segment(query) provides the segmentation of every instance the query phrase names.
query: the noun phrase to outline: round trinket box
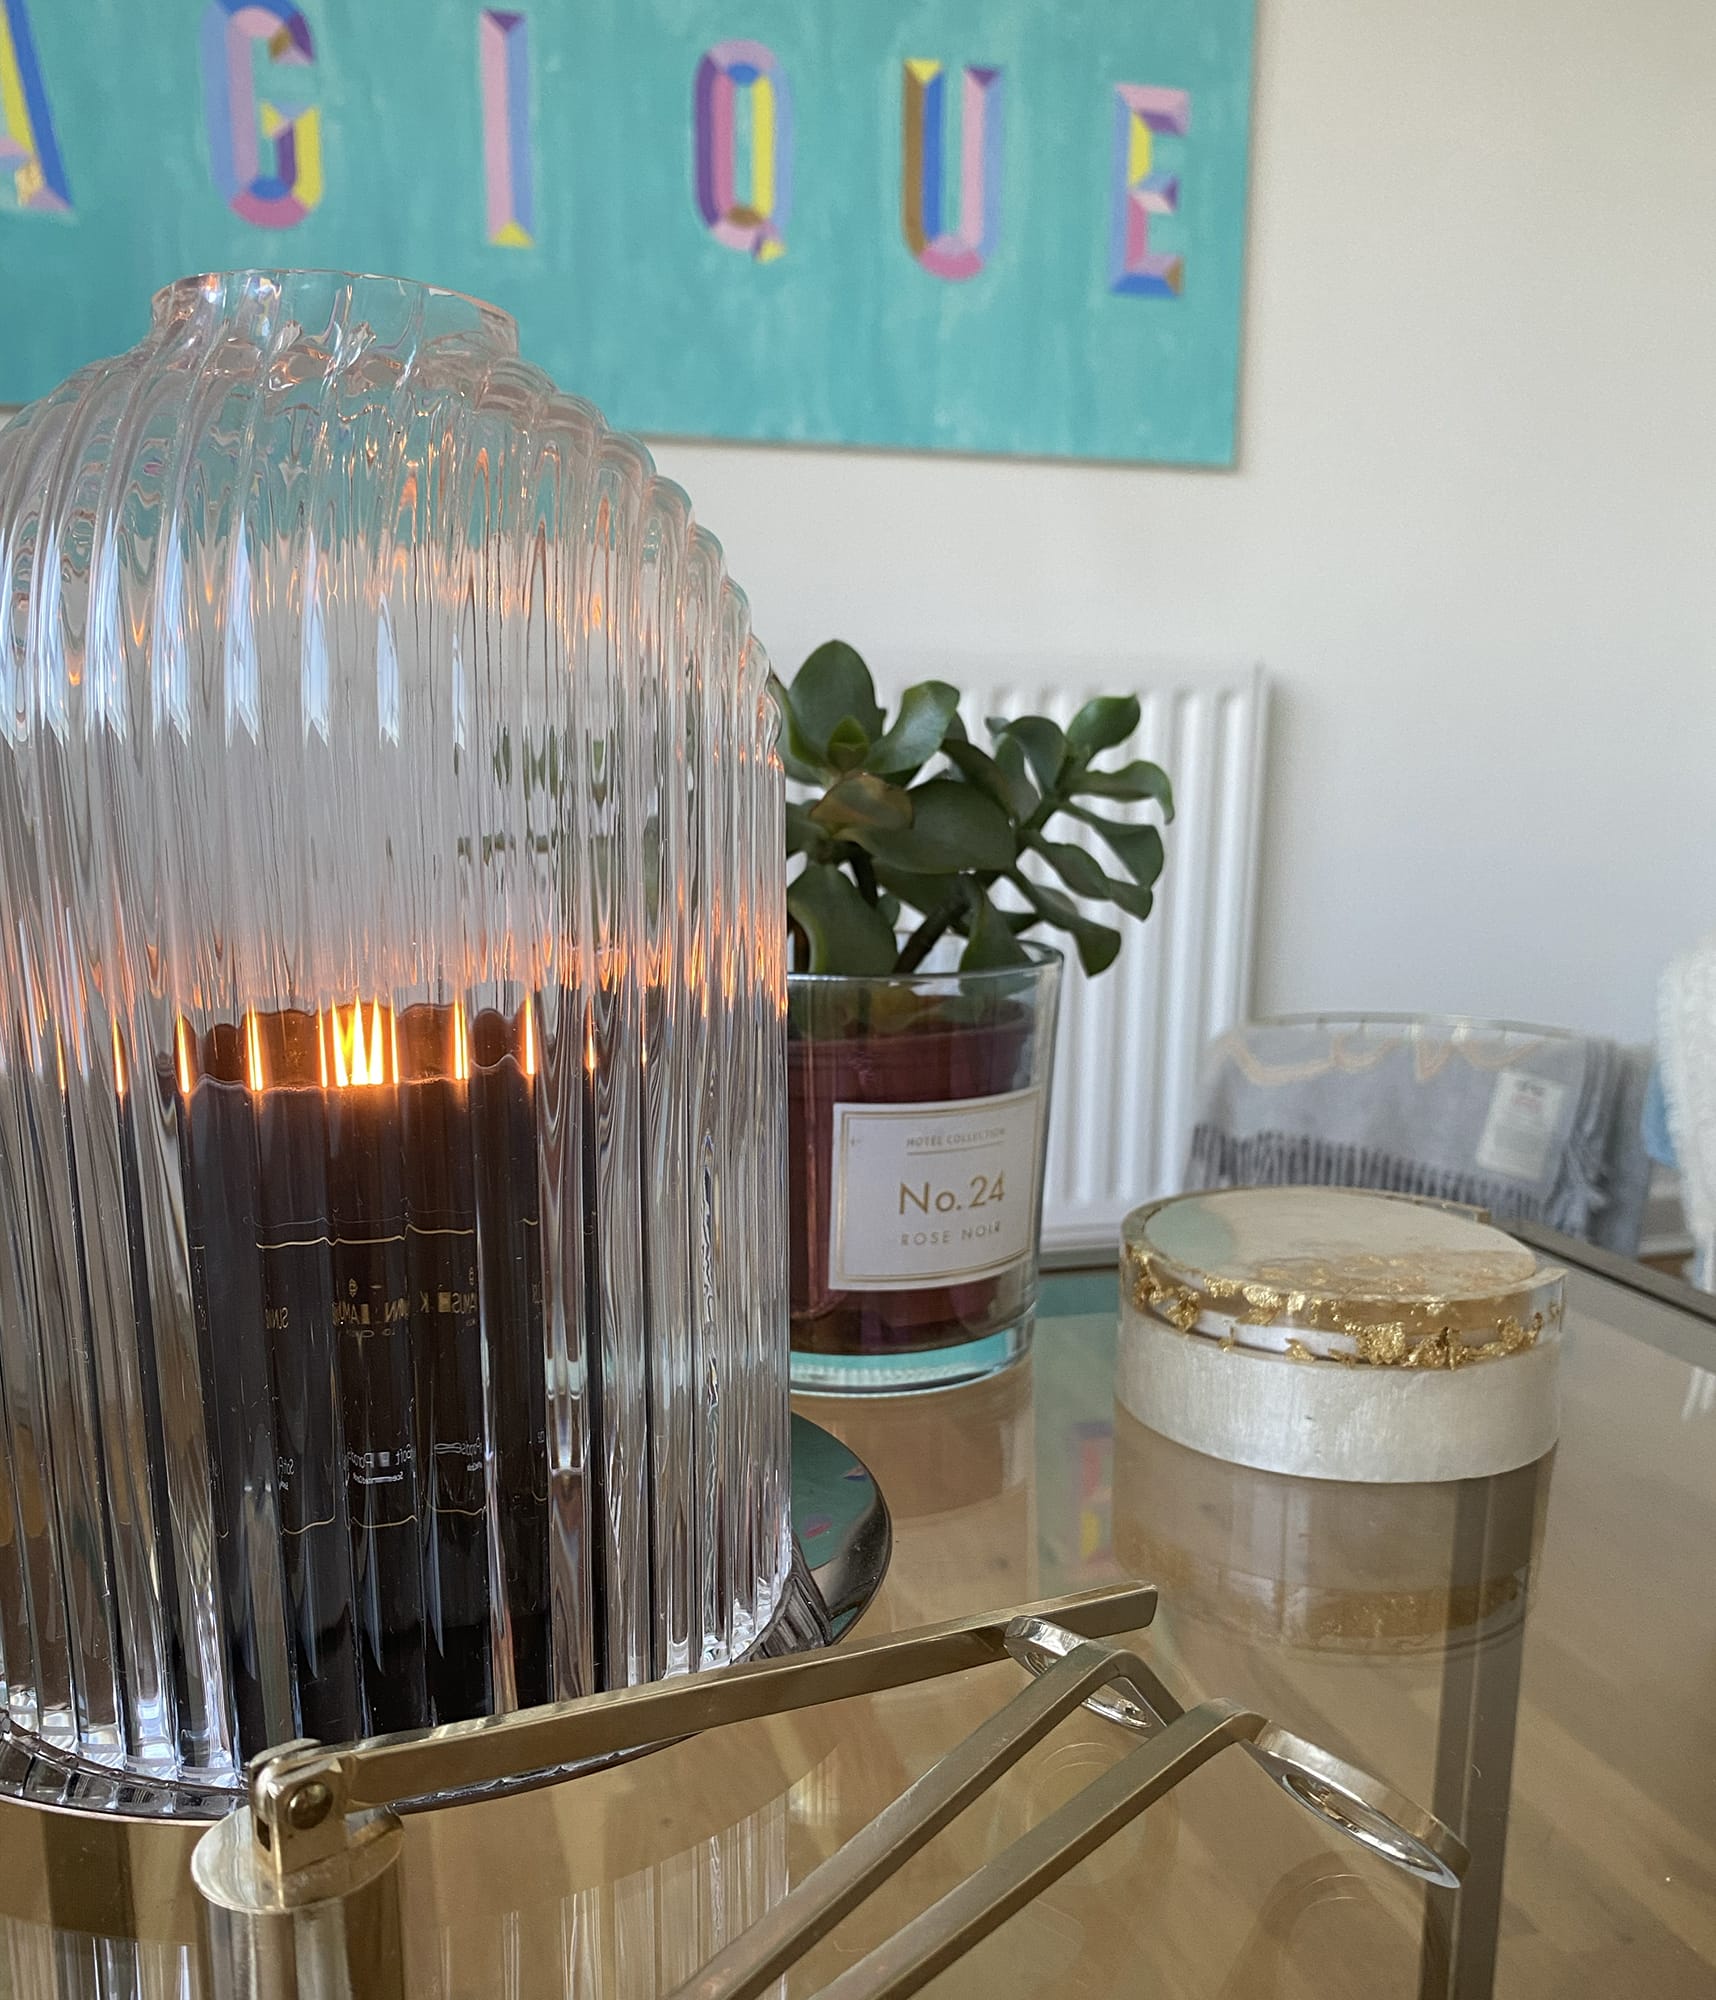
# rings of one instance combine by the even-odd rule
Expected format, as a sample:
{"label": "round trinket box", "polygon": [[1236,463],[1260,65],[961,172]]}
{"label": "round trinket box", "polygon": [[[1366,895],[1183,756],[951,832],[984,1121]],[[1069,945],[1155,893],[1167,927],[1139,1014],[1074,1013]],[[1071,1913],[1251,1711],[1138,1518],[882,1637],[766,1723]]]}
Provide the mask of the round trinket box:
{"label": "round trinket box", "polygon": [[1483,1477],[1536,1461],[1558,1435],[1563,1272],[1468,1210],[1381,1194],[1322,1188],[1269,1188],[1199,1193],[1148,1205],[1125,1220],[1117,1395],[1140,1422],[1192,1449],[1268,1471],[1332,1480],[1418,1482]]}

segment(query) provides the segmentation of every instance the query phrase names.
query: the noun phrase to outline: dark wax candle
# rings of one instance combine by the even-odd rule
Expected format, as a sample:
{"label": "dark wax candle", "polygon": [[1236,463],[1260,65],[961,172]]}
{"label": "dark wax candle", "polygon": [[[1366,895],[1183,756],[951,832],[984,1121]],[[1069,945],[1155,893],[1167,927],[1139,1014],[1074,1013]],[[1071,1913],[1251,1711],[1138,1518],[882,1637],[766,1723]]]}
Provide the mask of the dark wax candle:
{"label": "dark wax candle", "polygon": [[[550,1698],[548,1432],[532,1014],[483,1013],[469,1027],[457,1007],[421,1005],[399,1012],[365,999],[315,1012],[259,1009],[183,1048],[165,1073],[180,1103],[224,1598],[240,1645],[232,1667],[245,1750],[292,1732],[273,1725],[280,1687],[295,1689],[299,1729],[324,1741],[457,1719]],[[259,1566],[251,1546],[263,1511],[279,1551]],[[600,1438],[600,1382],[592,1413]]]}
{"label": "dark wax candle", "polygon": [[325,1098],[333,1321],[337,1332],[356,1629],[365,1727],[376,1732],[415,1727],[428,1722],[421,1566],[421,1480],[417,1452],[403,1167],[390,1019],[377,1002],[327,1009],[322,1022],[329,1081]]}
{"label": "dark wax candle", "polygon": [[540,1213],[535,1110],[535,1044],[533,1014],[528,1002],[515,1021],[493,1010],[478,1014],[471,1023],[470,1117],[478,1224],[478,1259],[489,1366],[488,1421],[494,1456],[497,1566],[495,1696],[498,1707],[532,1706],[550,1699],[548,1439]]}
{"label": "dark wax candle", "polygon": [[598,1689],[616,1685],[615,1661],[610,1656],[610,1539],[609,1468],[606,1408],[605,1332],[607,1321],[603,1298],[599,1196],[598,1067],[593,1016],[587,1014],[579,1099],[581,1203],[583,1242],[587,1497],[586,1519],[591,1605],[592,1652]]}
{"label": "dark wax candle", "polygon": [[448,1722],[487,1713],[492,1705],[491,1628],[482,1338],[479,1315],[476,1168],[472,1147],[468,1041],[461,1009],[421,1005],[397,1017],[407,1259],[415,1374],[427,1687],[431,1721]]}
{"label": "dark wax candle", "polygon": [[275,1533],[273,1417],[257,1239],[257,1182],[251,1098],[245,1079],[239,1028],[216,1027],[196,1045],[183,1023],[163,1087],[177,1087],[187,1232],[210,1461],[211,1502],[229,1681],[240,1750],[250,1756],[293,1728],[281,1608],[271,1588],[278,1556],[262,1547]]}
{"label": "dark wax candle", "polygon": [[247,1017],[246,1054],[253,1089],[258,1167],[257,1231],[275,1422],[275,1458],[287,1624],[304,1734],[328,1743],[344,1740],[362,1732],[353,1626],[352,1550],[333,1295],[332,1247],[327,1180],[325,1094],[320,1085],[318,1019],[308,1012],[283,1011]]}

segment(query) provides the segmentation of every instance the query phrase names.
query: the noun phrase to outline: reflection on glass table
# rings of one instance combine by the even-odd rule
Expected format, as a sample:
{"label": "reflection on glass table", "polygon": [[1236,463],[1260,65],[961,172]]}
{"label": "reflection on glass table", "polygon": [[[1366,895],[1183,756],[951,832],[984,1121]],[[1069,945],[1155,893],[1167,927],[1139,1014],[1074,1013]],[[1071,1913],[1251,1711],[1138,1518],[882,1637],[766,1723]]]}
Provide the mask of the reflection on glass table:
{"label": "reflection on glass table", "polygon": [[[1160,1585],[1162,1606],[1137,1646],[1175,1688],[1249,1702],[1430,1805],[1466,1837],[1474,1864],[1460,1892],[1425,1888],[1339,1841],[1236,1761],[1219,1762],[1077,1868],[928,1990],[946,2000],[1154,1993],[1228,2000],[1601,1999],[1706,2000],[1716,1991],[1716,1591],[1716,1323],[1662,1285],[1617,1283],[1575,1263],[1570,1275],[1563,1437],[1553,1458],[1498,1479],[1435,1487],[1339,1487],[1239,1469],[1168,1444],[1114,1409],[1116,1279],[1112,1269],[1049,1277],[1032,1360],[984,1383],[907,1398],[800,1399],[871,1466],[894,1510],[896,1559],[864,1631],[894,1629],[1136,1575]],[[974,1674],[742,1727],[559,1788],[409,1821],[404,1889],[413,1992],[426,1996],[660,1996],[785,1892],[1021,1684],[1015,1667]],[[45,1864],[52,1836],[0,1808],[0,1994],[198,1995],[194,1904],[170,1857],[137,1865],[93,1842],[81,1873]],[[1129,1749],[1124,1732],[1083,1714],[1053,1736],[793,1971],[784,1992],[809,1995]]]}

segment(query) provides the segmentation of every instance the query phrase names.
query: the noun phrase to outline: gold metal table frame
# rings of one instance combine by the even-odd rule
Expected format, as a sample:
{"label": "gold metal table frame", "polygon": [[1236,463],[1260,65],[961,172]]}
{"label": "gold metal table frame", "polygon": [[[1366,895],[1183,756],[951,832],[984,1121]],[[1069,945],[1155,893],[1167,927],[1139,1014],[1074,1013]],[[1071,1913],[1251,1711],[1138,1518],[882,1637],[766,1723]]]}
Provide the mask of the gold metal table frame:
{"label": "gold metal table frame", "polygon": [[1146,1740],[826,1987],[827,2000],[896,2000],[913,1993],[1224,1748],[1240,1744],[1295,1800],[1343,1835],[1426,1882],[1455,1887],[1469,1857],[1457,1836],[1412,1801],[1257,1712],[1220,1698],[1186,1709],[1137,1653],[1099,1640],[1149,1623],[1158,1602],[1152,1586],[1133,1584],[779,1660],[757,1661],[489,1719],[340,1746],[291,1745],[254,1760],[248,1801],[199,1842],[192,1871],[207,1911],[208,1964],[217,2000],[405,2000],[407,1981],[397,1875],[405,1829],[389,1801],[491,1787],[527,1771],[583,1766],[624,1751],[1015,1658],[1032,1680],[676,1991],[673,2000],[753,2000],[1076,1709],[1087,1706]]}

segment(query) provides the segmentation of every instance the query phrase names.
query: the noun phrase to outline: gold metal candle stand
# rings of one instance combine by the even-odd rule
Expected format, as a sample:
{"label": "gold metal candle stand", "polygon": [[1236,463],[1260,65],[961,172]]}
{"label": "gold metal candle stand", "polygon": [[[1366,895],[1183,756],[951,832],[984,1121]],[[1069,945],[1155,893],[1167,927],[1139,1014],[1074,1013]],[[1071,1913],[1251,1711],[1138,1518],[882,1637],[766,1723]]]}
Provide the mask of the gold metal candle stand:
{"label": "gold metal candle stand", "polygon": [[875,2000],[912,1993],[1229,1744],[1240,1744],[1292,1797],[1335,1829],[1425,1881],[1454,1886],[1468,1860],[1462,1842],[1434,1817],[1369,1776],[1248,1709],[1218,1698],[1186,1710],[1137,1653],[1101,1641],[1150,1623],[1157,1603],[1153,1586],[1128,1584],[792,1658],[750,1662],[511,1714],[333,1747],[292,1743],[255,1760],[248,1770],[248,1802],[202,1837],[192,1865],[204,1906],[211,1968],[219,2000],[289,2000],[305,1992],[335,2000],[405,2000],[397,1869],[404,1836],[393,1802],[474,1790],[773,1714],[893,1688],[1013,1657],[1032,1674],[1032,1684],[973,1732],[683,1987],[674,2000],[752,2000],[1081,1704],[1144,1738],[1136,1749],[833,1982],[825,2000]]}

